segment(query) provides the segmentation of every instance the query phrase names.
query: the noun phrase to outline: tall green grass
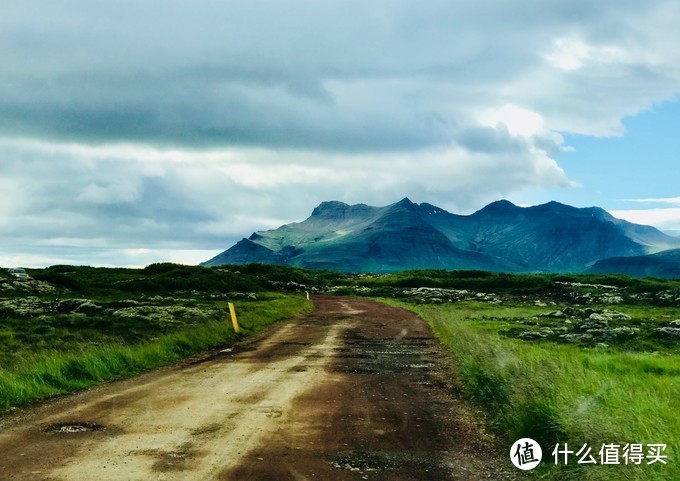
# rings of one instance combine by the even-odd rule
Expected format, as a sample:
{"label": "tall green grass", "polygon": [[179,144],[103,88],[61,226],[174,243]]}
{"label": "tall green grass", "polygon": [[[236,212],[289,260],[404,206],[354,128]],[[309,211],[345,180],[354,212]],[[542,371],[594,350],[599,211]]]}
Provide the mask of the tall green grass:
{"label": "tall green grass", "polygon": [[[488,412],[488,420],[508,446],[518,438],[527,437],[539,440],[548,463],[527,475],[547,479],[582,480],[680,480],[680,352],[639,353],[591,349],[548,343],[534,343],[502,337],[489,327],[489,321],[481,322],[481,316],[491,309],[496,316],[500,308],[507,317],[513,317],[513,309],[521,312],[522,308],[488,306],[477,304],[461,304],[436,306],[392,302],[415,312],[428,322],[436,334],[453,354],[456,374],[469,396]],[[577,466],[575,457],[568,466],[553,464],[552,450],[557,442],[578,448],[587,442],[597,460],[601,444],[651,443],[667,443],[668,465],[617,466]]]}
{"label": "tall green grass", "polygon": [[167,364],[210,347],[232,343],[239,338],[256,332],[276,321],[312,311],[313,304],[299,296],[271,295],[268,300],[236,304],[241,333],[236,335],[225,317],[209,321],[199,326],[189,326],[142,343],[110,342],[100,346],[85,345],[79,350],[64,352],[56,350],[28,351],[20,355],[11,366],[0,367],[0,411],[27,404],[37,400],[85,388],[110,380],[133,376],[146,370]]}

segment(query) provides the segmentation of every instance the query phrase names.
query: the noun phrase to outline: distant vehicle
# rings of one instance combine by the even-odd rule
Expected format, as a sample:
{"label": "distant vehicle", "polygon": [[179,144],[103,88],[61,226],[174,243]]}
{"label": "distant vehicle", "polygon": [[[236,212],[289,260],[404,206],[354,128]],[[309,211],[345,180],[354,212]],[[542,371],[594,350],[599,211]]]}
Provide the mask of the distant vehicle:
{"label": "distant vehicle", "polygon": [[7,270],[10,274],[18,279],[23,280],[28,279],[29,276],[23,268],[11,268]]}

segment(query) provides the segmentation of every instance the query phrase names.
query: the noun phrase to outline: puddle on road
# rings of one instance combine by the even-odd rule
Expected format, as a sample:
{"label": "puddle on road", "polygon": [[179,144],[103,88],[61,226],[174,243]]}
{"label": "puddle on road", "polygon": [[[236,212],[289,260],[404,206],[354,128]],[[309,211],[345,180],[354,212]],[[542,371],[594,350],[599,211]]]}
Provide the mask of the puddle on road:
{"label": "puddle on road", "polygon": [[83,422],[69,422],[65,423],[61,423],[50,425],[42,429],[45,432],[55,434],[70,434],[105,430],[103,426],[95,423]]}

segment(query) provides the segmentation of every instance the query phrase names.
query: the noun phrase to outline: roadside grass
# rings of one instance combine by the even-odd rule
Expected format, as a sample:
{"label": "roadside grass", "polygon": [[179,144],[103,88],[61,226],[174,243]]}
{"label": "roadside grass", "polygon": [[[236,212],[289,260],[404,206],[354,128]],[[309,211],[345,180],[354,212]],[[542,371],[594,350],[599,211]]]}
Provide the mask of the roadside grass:
{"label": "roadside grass", "polygon": [[[489,421],[508,446],[517,439],[527,437],[537,440],[543,448],[544,463],[526,476],[543,479],[576,480],[675,480],[680,479],[680,359],[678,349],[653,352],[634,352],[615,349],[593,349],[549,342],[527,342],[498,335],[498,329],[509,325],[502,320],[495,325],[494,317],[509,319],[534,315],[541,310],[530,306],[491,306],[479,303],[462,303],[450,305],[426,305],[383,300],[388,303],[412,310],[426,320],[443,343],[453,354],[454,368],[468,395],[488,412]],[[601,465],[599,452],[602,445],[614,443],[622,447],[628,443],[667,444],[668,464],[622,465]],[[586,442],[599,465],[578,465],[573,454],[568,465],[555,465],[552,451],[557,442],[563,447],[566,441],[575,452]],[[644,310],[637,307],[637,316],[644,316]]]}
{"label": "roadside grass", "polygon": [[69,350],[47,349],[36,350],[14,346],[20,350],[12,358],[11,364],[0,365],[0,412],[35,401],[85,388],[110,380],[133,376],[146,370],[164,365],[214,346],[231,344],[239,338],[259,331],[276,321],[310,312],[313,308],[312,303],[299,296],[276,294],[267,294],[263,300],[237,302],[237,313],[241,331],[238,335],[233,332],[231,322],[227,323],[227,313],[226,302],[217,302],[219,315],[202,323],[182,326],[148,339],[130,343],[121,338],[110,337],[106,342],[95,344],[87,342],[69,346]]}

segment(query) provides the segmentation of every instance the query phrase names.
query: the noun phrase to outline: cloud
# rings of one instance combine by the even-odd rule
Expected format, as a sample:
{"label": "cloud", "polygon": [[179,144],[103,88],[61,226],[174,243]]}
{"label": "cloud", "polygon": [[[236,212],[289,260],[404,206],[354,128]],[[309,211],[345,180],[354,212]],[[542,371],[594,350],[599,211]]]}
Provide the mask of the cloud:
{"label": "cloud", "polygon": [[[679,35],[672,21],[680,9],[672,2],[552,1],[530,10],[520,1],[451,3],[442,0],[416,6],[408,1],[333,1],[320,3],[300,0],[283,4],[276,1],[193,2],[170,0],[159,11],[153,2],[118,1],[115,8],[100,0],[71,4],[71,10],[41,0],[13,4],[0,22],[0,57],[5,59],[0,84],[0,133],[91,143],[118,142],[192,146],[250,146],[341,151],[401,151],[451,145],[486,110],[502,114],[511,133],[531,119],[531,132],[539,121],[549,130],[610,135],[620,133],[620,119],[677,94],[680,54],[664,47]],[[594,102],[601,106],[593,116]]]}
{"label": "cloud", "polygon": [[139,186],[133,183],[132,182],[114,182],[106,185],[88,184],[77,198],[78,201],[90,202],[97,204],[107,204],[132,203],[140,198]]}
{"label": "cloud", "polygon": [[559,163],[565,149],[564,132],[596,136],[623,135],[622,119],[676,96],[680,90],[680,52],[667,47],[680,40],[675,20],[680,16],[680,4],[671,1],[551,0],[534,7],[518,0],[472,2],[384,0],[329,0],[197,2],[167,0],[160,9],[157,2],[123,0],[114,4],[100,0],[55,2],[29,0],[6,7],[0,20],[0,192],[0,240],[6,253],[31,258],[127,264],[186,253],[220,250],[254,230],[304,218],[321,200],[335,199],[384,205],[405,196],[467,213],[489,201],[528,189],[574,187]]}
{"label": "cloud", "polygon": [[680,206],[680,197],[674,197],[670,198],[653,198],[631,199],[626,199],[627,202],[645,203],[660,204],[670,204]]}
{"label": "cloud", "polygon": [[680,230],[680,207],[672,208],[659,208],[631,210],[613,210],[609,212],[617,218],[624,219],[630,222],[646,225],[652,225],[664,231],[675,232]]}
{"label": "cloud", "polygon": [[655,205],[670,205],[673,207],[657,207],[642,209],[624,209],[611,211],[612,215],[635,223],[654,226],[673,235],[680,235],[680,197],[672,197],[668,198],[652,198],[626,199],[625,202],[641,203]]}
{"label": "cloud", "polygon": [[506,104],[499,108],[495,109],[488,109],[481,114],[480,121],[482,124],[492,127],[504,126],[510,135],[514,136],[529,137],[539,134],[545,131],[545,121],[539,113],[511,104]]}

